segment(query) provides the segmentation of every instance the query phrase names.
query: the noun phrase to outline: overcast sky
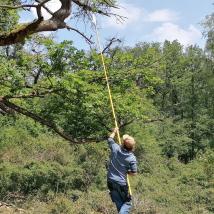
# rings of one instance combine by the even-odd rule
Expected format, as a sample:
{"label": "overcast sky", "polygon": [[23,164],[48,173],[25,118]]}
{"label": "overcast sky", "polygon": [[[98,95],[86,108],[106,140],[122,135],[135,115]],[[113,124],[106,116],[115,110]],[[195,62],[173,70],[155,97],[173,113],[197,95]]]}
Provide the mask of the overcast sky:
{"label": "overcast sky", "polygon": [[[148,42],[155,41],[162,42],[166,39],[172,41],[176,39],[185,46],[192,44],[197,44],[203,48],[205,40],[202,35],[203,28],[200,25],[206,15],[211,14],[214,8],[212,4],[214,0],[119,0],[118,3],[121,9],[113,10],[114,13],[127,17],[126,21],[119,23],[114,17],[110,18],[108,17],[102,18],[101,16],[97,16],[97,21],[99,26],[101,37],[104,40],[115,36],[122,39],[125,45],[132,46],[138,42]],[[57,41],[68,40],[73,40],[75,45],[79,48],[87,48],[87,44],[81,36],[73,32],[70,32],[66,30],[61,30],[54,34]],[[77,28],[89,36],[94,33],[91,29],[90,25],[85,25],[81,23],[71,20],[69,22],[71,26]],[[56,11],[60,6],[60,2],[57,0],[53,0],[48,4],[52,11]],[[34,18],[27,12],[21,14],[20,22],[29,21]],[[43,11],[43,14],[47,19],[49,15]]]}

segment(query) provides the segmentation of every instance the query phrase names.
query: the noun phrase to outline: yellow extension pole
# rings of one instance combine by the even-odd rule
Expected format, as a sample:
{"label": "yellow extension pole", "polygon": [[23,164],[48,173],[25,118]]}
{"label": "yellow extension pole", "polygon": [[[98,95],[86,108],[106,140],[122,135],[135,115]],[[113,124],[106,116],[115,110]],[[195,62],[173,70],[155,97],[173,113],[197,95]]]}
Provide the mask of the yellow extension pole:
{"label": "yellow extension pole", "polygon": [[[120,145],[122,144],[121,141],[119,129],[117,120],[115,110],[113,101],[112,97],[111,90],[109,83],[109,80],[105,63],[104,57],[102,51],[100,39],[98,31],[96,22],[96,18],[93,13],[92,17],[96,32],[96,34],[97,42],[100,53],[102,63],[104,71],[105,78],[107,86],[109,98],[112,111],[114,121],[115,125],[116,128],[118,129],[117,134],[118,141]],[[129,179],[129,175],[127,175],[127,183],[129,191],[129,194],[132,195],[132,193]]]}

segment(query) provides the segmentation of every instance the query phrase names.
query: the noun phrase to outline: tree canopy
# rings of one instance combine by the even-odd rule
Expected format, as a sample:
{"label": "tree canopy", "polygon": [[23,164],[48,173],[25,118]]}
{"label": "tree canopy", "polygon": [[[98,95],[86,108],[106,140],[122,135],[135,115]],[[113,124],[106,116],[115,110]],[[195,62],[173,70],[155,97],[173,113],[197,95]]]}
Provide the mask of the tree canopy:
{"label": "tree canopy", "polygon": [[[105,140],[109,132],[114,125],[100,56],[94,48],[89,51],[80,50],[73,45],[72,41],[57,42],[52,39],[41,34],[32,33],[30,37],[25,37],[24,45],[20,43],[0,47],[0,203],[0,212],[7,213],[10,206],[11,213],[26,211],[30,213],[75,213],[79,214],[92,213],[104,213],[111,214],[116,212],[110,201],[106,188],[106,163],[109,153]],[[112,39],[103,52],[109,76],[109,80],[117,115],[118,123],[122,134],[127,133],[135,137],[137,147],[135,152],[138,162],[138,176],[130,180],[134,194],[134,204],[133,213],[214,213],[214,205],[213,183],[214,177],[214,100],[213,15],[209,15],[204,21],[205,35],[207,39],[206,48],[202,49],[196,45],[185,47],[177,41],[167,41],[163,43],[151,42],[141,42],[132,47],[124,47],[120,42],[115,45],[111,45],[116,39]],[[1,8],[0,19],[0,29],[10,35],[17,26],[18,17],[17,10],[5,7]],[[96,5],[105,12],[106,4],[111,1],[78,1],[78,3],[89,2],[90,7]],[[30,4],[34,2],[4,1],[0,0],[1,4],[11,5]],[[89,9],[83,10],[82,6],[76,5],[86,13]],[[16,206],[23,207],[18,210]]]}

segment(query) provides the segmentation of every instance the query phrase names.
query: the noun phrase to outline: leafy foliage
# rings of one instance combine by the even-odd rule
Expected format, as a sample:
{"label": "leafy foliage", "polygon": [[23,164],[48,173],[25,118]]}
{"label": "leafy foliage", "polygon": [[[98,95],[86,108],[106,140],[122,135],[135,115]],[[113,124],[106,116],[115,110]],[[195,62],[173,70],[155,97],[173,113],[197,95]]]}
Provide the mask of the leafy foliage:
{"label": "leafy foliage", "polygon": [[[51,39],[40,36],[35,36],[30,39],[25,47],[17,46],[11,47],[10,51],[1,48],[0,63],[0,128],[0,200],[15,203],[32,213],[115,213],[115,208],[110,201],[106,188],[106,173],[105,164],[109,154],[107,146],[103,141],[110,129],[114,126],[111,113],[105,81],[99,56],[94,50],[87,52],[75,48],[71,42],[67,41],[56,43]],[[134,136],[137,142],[136,154],[138,161],[139,175],[130,180],[134,193],[134,213],[214,213],[213,187],[214,173],[213,169],[214,159],[213,121],[214,123],[213,59],[210,54],[196,46],[190,46],[185,49],[176,41],[172,42],[166,41],[163,45],[156,43],[140,43],[133,47],[117,47],[110,50],[104,55],[109,74],[109,79],[121,133],[129,133]],[[71,146],[63,138],[77,143]],[[85,142],[81,146],[76,142]]]}

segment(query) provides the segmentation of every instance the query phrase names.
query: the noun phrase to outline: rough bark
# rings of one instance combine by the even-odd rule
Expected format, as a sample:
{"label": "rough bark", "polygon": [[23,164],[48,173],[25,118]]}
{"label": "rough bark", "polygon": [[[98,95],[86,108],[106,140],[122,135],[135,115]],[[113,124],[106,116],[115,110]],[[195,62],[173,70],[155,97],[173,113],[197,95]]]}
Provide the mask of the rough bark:
{"label": "rough bark", "polygon": [[[92,43],[90,39],[88,38],[82,33],[80,31],[69,26],[65,23],[65,19],[71,14],[72,4],[72,2],[82,9],[83,13],[88,14],[88,11],[94,12],[105,16],[116,15],[98,9],[93,7],[86,3],[82,3],[82,1],[78,0],[59,0],[61,3],[61,8],[55,12],[54,13],[50,11],[48,7],[44,4],[51,0],[36,0],[34,1],[38,3],[38,5],[33,4],[29,5],[30,4],[12,6],[2,5],[0,5],[0,8],[10,9],[27,8],[32,8],[32,7],[36,8],[37,12],[38,19],[31,23],[23,25],[20,27],[10,32],[6,32],[0,33],[0,46],[2,46],[14,44],[21,42],[22,42],[29,36],[35,33],[49,31],[56,31],[56,30],[65,28],[69,30],[73,30],[75,31],[85,38],[88,42]],[[49,20],[44,20],[41,13],[41,9],[42,7],[53,16]],[[117,8],[114,5],[106,3],[107,8],[109,7],[113,7]]]}
{"label": "rough bark", "polygon": [[13,44],[23,42],[27,36],[29,36],[35,32],[39,25],[43,22],[43,18],[40,18],[32,23],[24,25],[19,28],[8,33],[4,33],[0,34],[0,46],[10,45]]}
{"label": "rough bark", "polygon": [[[61,8],[54,13],[53,13],[51,18],[45,21],[41,15],[41,9],[42,3],[47,2],[47,0],[40,3],[37,8],[38,19],[31,23],[23,25],[21,27],[10,32],[5,32],[0,34],[0,46],[10,45],[13,44],[17,43],[22,42],[26,39],[25,38],[35,33],[47,31],[55,31],[59,29],[66,28],[68,27],[64,21],[71,13],[71,0],[60,0],[61,4]],[[13,8],[12,8],[10,9],[15,9]]]}

